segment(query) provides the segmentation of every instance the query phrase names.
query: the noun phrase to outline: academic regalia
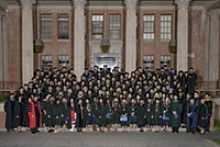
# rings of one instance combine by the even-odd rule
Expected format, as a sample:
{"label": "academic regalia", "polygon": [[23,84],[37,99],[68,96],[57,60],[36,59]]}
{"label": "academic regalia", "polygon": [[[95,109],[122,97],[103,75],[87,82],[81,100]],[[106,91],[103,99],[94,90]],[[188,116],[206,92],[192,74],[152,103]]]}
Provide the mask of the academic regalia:
{"label": "academic regalia", "polygon": [[187,112],[186,113],[188,114],[189,112],[190,116],[189,118],[188,115],[187,116],[186,122],[187,128],[187,132],[189,132],[192,128],[192,130],[194,133],[197,126],[198,108],[196,104],[195,103],[193,104],[194,105],[188,104],[187,108]]}
{"label": "academic regalia", "polygon": [[8,99],[5,103],[4,108],[5,113],[6,111],[6,119],[5,126],[8,131],[13,128],[13,108],[14,106],[13,101],[9,100]]}
{"label": "academic regalia", "polygon": [[[106,118],[106,123],[107,125],[111,125],[112,123],[112,109],[111,104],[105,104],[106,115],[107,119]],[[107,115],[108,115],[109,116],[107,116]]]}
{"label": "academic regalia", "polygon": [[172,102],[171,104],[169,103],[166,104],[165,102],[163,105],[163,111],[164,109],[163,114],[163,124],[166,126],[170,126],[171,115],[172,111],[171,113],[172,106]]}
{"label": "academic regalia", "polygon": [[162,124],[163,109],[162,103],[160,102],[161,103],[156,104],[158,103],[155,103],[154,108],[154,125],[158,126],[162,126],[163,122]]}
{"label": "academic regalia", "polygon": [[13,127],[15,127],[22,126],[23,118],[24,108],[24,104],[21,102],[16,101],[15,104],[13,112]]}
{"label": "academic regalia", "polygon": [[119,124],[120,120],[120,105],[118,104],[114,104],[114,106],[112,108],[112,124]]}
{"label": "academic regalia", "polygon": [[74,104],[72,106],[71,103],[68,107],[68,110],[66,112],[69,116],[69,118],[67,124],[67,128],[69,129],[73,127],[73,124],[75,127],[76,123],[76,116],[77,118],[76,108]]}
{"label": "academic regalia", "polygon": [[[71,113],[69,105],[67,103],[63,103],[63,110],[64,114],[64,118],[63,122],[64,120],[64,124],[66,124],[66,126],[71,118]],[[68,127],[67,125],[68,130],[70,127],[71,126]]]}
{"label": "academic regalia", "polygon": [[195,91],[197,77],[196,73],[189,73],[188,75],[188,79],[187,83],[188,93],[193,94]]}
{"label": "academic regalia", "polygon": [[146,108],[144,104],[143,105],[139,105],[137,108],[137,123],[139,127],[144,127],[145,122],[144,117],[144,116],[146,109]]}
{"label": "academic regalia", "polygon": [[[121,106],[120,115],[122,115],[119,117],[123,117],[122,116],[123,115],[127,114],[128,115],[124,117],[130,118],[129,117],[129,108],[127,104],[122,104]],[[128,121],[120,121],[121,126],[128,126]]]}
{"label": "academic regalia", "polygon": [[28,110],[29,122],[29,126],[31,130],[32,128],[32,130],[36,128],[36,116],[35,111],[34,102],[30,102],[29,105]]}
{"label": "academic regalia", "polygon": [[91,125],[93,122],[92,114],[91,110],[92,112],[91,107],[89,103],[85,108],[84,110],[85,122],[84,121],[85,125]]}
{"label": "academic regalia", "polygon": [[52,101],[48,102],[46,104],[46,116],[45,125],[49,127],[54,127],[55,125],[55,109],[54,102]]}
{"label": "academic regalia", "polygon": [[55,125],[60,125],[61,126],[65,124],[64,108],[64,106],[61,102],[60,104],[56,105],[58,104],[55,105]]}
{"label": "academic regalia", "polygon": [[36,129],[42,126],[42,116],[41,105],[39,101],[35,101],[34,104],[35,110],[36,124]]}
{"label": "academic regalia", "polygon": [[[170,107],[171,115],[171,125],[173,129],[173,131],[179,132],[178,131],[178,129],[180,125],[180,119],[179,115],[180,117],[179,110],[179,101],[177,100],[173,100],[171,103],[171,109]],[[173,111],[176,111],[176,113],[174,116]]]}
{"label": "academic regalia", "polygon": [[213,105],[211,100],[207,100],[209,101],[206,101],[206,104],[208,108],[208,115],[209,113],[206,126],[206,131],[209,131],[210,125],[210,121],[212,114],[212,105]]}
{"label": "academic regalia", "polygon": [[92,122],[92,124],[98,124],[99,118],[98,120],[99,116],[100,112],[99,113],[99,108],[98,103],[92,103],[91,106]]}
{"label": "academic regalia", "polygon": [[153,125],[153,120],[155,120],[151,117],[154,116],[154,105],[151,103],[147,103],[146,106],[145,117],[146,115],[146,125]]}
{"label": "academic regalia", "polygon": [[[134,104],[130,106],[130,111],[129,120],[129,124],[137,124],[137,108],[135,104]],[[133,116],[132,114],[133,112]]]}
{"label": "academic regalia", "polygon": [[76,124],[77,130],[81,131],[80,130],[85,124],[86,126],[86,122],[85,119],[86,121],[86,116],[84,110],[85,112],[86,108],[83,108],[83,106],[79,104],[77,104],[76,107]]}
{"label": "academic regalia", "polygon": [[99,114],[99,118],[98,116],[99,120],[98,123],[99,121],[99,127],[106,126],[106,116],[107,112],[106,114],[106,108],[104,104],[100,104],[98,108]]}
{"label": "academic regalia", "polygon": [[203,128],[204,129],[205,129],[207,122],[209,114],[208,113],[208,108],[206,104],[202,104],[199,106],[199,110],[198,113],[199,111],[198,116],[198,123],[199,127]]}
{"label": "academic regalia", "polygon": [[29,122],[28,109],[28,104],[29,106],[28,102],[25,102],[24,105],[23,119],[23,123],[22,126],[25,127],[29,127]]}

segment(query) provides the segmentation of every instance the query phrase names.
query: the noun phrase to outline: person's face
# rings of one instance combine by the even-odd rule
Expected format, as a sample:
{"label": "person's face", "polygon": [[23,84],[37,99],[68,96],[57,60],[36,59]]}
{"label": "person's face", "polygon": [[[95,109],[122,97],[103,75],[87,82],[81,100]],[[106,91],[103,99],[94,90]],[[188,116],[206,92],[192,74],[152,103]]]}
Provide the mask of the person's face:
{"label": "person's face", "polygon": [[201,99],[201,104],[204,104],[205,103],[205,99]]}
{"label": "person's face", "polygon": [[191,99],[190,102],[190,104],[194,104],[195,100],[194,102],[194,99]]}
{"label": "person's face", "polygon": [[28,98],[28,99],[29,104],[32,100],[31,98]]}
{"label": "person's face", "polygon": [[99,102],[102,103],[103,103],[103,99],[100,99]]}
{"label": "person's face", "polygon": [[22,101],[22,97],[20,95],[18,98],[19,103],[20,102]]}
{"label": "person's face", "polygon": [[58,99],[56,103],[59,104],[60,104],[60,101]]}

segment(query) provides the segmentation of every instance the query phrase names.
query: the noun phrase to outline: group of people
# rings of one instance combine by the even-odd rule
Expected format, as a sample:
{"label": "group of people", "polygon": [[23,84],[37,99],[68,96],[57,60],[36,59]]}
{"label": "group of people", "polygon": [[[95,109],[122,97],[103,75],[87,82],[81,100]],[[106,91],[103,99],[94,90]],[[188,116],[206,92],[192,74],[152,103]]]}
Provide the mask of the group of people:
{"label": "group of people", "polygon": [[161,132],[162,131],[166,132],[170,126],[173,132],[179,133],[179,126],[186,126],[186,131],[194,134],[197,130],[202,134],[209,130],[210,124],[210,120],[212,113],[212,103],[209,92],[202,96],[195,90],[196,84],[197,76],[192,67],[187,71],[180,71],[176,72],[174,68],[170,69],[159,68],[153,71],[149,68],[138,68],[134,71],[130,73],[124,72],[120,72],[119,67],[115,67],[111,72],[106,65],[101,71],[97,65],[91,69],[85,68],[85,71],[78,80],[73,69],[68,69],[64,67],[61,69],[54,68],[46,72],[42,70],[36,70],[32,79],[29,83],[20,88],[16,93],[10,93],[10,99],[5,103],[6,121],[6,128],[8,132],[17,130],[18,132],[22,132],[22,128],[30,128],[32,133],[39,132],[38,128],[43,127],[46,132],[73,131],[81,132],[84,127],[87,132],[92,131],[108,132],[113,131],[118,131],[119,126],[123,132],[140,130],[140,132],[149,131]]}

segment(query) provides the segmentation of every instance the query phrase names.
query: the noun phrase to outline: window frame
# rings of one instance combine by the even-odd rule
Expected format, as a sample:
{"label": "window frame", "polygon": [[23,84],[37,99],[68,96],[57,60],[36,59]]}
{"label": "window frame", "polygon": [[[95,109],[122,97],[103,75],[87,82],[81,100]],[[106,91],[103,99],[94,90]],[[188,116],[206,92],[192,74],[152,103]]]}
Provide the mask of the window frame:
{"label": "window frame", "polygon": [[[69,21],[70,17],[69,13],[58,13],[57,16],[57,39],[59,40],[69,40],[70,36],[70,32],[69,34],[70,30],[69,28],[70,26],[70,19]],[[68,26],[68,31],[66,33],[68,36],[68,39],[66,38],[59,38],[59,35],[62,33],[59,32],[59,22],[67,22]],[[68,21],[59,21],[59,15],[67,15],[68,17]],[[61,34],[63,35],[65,35],[65,33],[63,33]]]}
{"label": "window frame", "polygon": [[[169,13],[162,13],[164,14],[160,14],[160,40],[164,41],[168,41],[172,39],[173,33],[173,20],[174,22],[173,18],[173,14]],[[165,32],[167,33],[162,33],[161,28],[161,23],[163,22],[170,22],[170,26],[171,24],[170,29],[170,33],[169,33]],[[161,16],[171,16],[171,21],[163,21],[161,20]],[[170,38],[169,39],[165,38],[166,39],[162,38],[161,37],[162,34],[170,34]]]}
{"label": "window frame", "polygon": [[[147,14],[147,13],[143,15],[143,40],[155,40],[155,23],[156,25],[155,21],[156,15],[151,13]],[[145,32],[145,22],[153,22],[153,26],[154,24],[153,28],[153,32]],[[154,21],[145,21],[144,18],[146,16],[154,16]],[[153,34],[154,35],[154,39],[150,39],[144,38],[145,33],[146,34]]]}
{"label": "window frame", "polygon": [[[172,62],[173,58],[172,60],[172,55],[160,55],[160,61],[159,59],[160,63],[160,67],[163,67],[165,69],[171,69],[172,67]],[[161,66],[161,57],[170,57],[170,66],[168,67]]]}
{"label": "window frame", "polygon": [[[60,68],[64,67],[69,68],[70,64],[70,56],[68,55],[59,55],[57,56],[58,64],[58,68]],[[68,58],[68,64],[66,63],[68,65],[64,66],[60,66],[59,59],[59,57],[65,57],[65,60],[67,56]],[[65,62],[67,62],[66,59]]]}
{"label": "window frame", "polygon": [[[98,14],[92,14],[91,17],[91,25],[92,25],[91,29],[92,39],[99,40],[99,39],[103,39],[104,35],[104,14],[100,14],[96,13]],[[101,26],[102,30],[102,33],[94,33],[93,30],[93,22],[102,22],[102,28]],[[103,17],[103,21],[93,21],[93,16],[102,16]],[[102,35],[102,37],[100,38],[94,38],[93,35]]]}
{"label": "window frame", "polygon": [[[41,57],[41,69],[44,71],[48,71],[53,68],[53,56],[51,55],[43,55],[39,56]],[[51,57],[51,67],[47,66],[42,66],[44,65],[43,62],[43,57]],[[49,69],[47,70],[44,69]]]}
{"label": "window frame", "polygon": [[[111,40],[117,40],[117,39],[121,39],[121,14],[120,13],[111,13],[109,14],[109,37]],[[119,16],[119,25],[120,25],[120,27],[119,27],[120,29],[119,30],[117,30],[119,32],[119,37],[118,38],[111,38],[111,30],[110,27],[112,27],[110,25],[111,24],[111,21],[110,20],[112,20],[110,19],[110,16]],[[113,31],[115,31],[114,29]],[[115,23],[112,23],[115,24]],[[114,22],[114,21],[113,22]]]}
{"label": "window frame", "polygon": [[147,66],[145,67],[144,64],[144,57],[153,57],[153,68],[151,67],[148,68],[151,70],[149,71],[154,71],[155,67],[155,55],[143,55],[143,68],[144,68],[149,67]]}
{"label": "window frame", "polygon": [[[39,17],[40,21],[40,38],[43,40],[52,40],[53,38],[53,17],[52,13],[40,13],[40,19]],[[51,32],[49,33],[43,33],[42,30],[42,15],[50,15],[51,17],[51,21],[43,21],[46,22],[51,22]],[[42,38],[42,34],[51,34],[51,38],[50,39],[46,39]]]}

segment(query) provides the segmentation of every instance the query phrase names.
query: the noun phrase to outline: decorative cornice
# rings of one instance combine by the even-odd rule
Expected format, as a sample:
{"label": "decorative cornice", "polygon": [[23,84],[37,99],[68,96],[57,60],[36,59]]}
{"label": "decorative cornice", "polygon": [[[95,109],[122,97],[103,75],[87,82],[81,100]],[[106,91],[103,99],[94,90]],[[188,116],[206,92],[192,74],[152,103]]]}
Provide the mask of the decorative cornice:
{"label": "decorative cornice", "polygon": [[126,5],[127,9],[132,11],[136,10],[137,2],[137,0],[125,0],[124,2]]}
{"label": "decorative cornice", "polygon": [[177,4],[179,10],[180,9],[188,9],[189,3],[191,0],[175,0],[175,4]]}
{"label": "decorative cornice", "polygon": [[84,9],[85,3],[86,5],[86,0],[73,0],[75,8],[76,9]]}
{"label": "decorative cornice", "polygon": [[213,10],[208,13],[210,17],[210,20],[213,21],[219,21],[220,11],[220,9],[216,10]]}
{"label": "decorative cornice", "polygon": [[25,9],[32,9],[33,5],[36,1],[34,0],[20,0],[21,2],[22,8]]}

